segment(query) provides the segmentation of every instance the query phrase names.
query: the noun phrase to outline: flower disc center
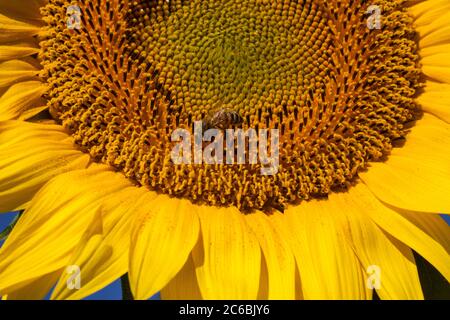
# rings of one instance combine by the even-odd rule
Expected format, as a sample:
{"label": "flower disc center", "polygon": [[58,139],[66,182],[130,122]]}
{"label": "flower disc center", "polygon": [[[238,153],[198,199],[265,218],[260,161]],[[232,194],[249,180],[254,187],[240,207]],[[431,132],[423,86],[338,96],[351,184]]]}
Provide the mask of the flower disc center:
{"label": "flower disc center", "polygon": [[[351,186],[370,161],[379,161],[389,154],[394,141],[407,135],[407,124],[416,118],[418,108],[413,99],[419,84],[420,71],[412,20],[402,8],[403,1],[377,0],[370,4],[378,6],[383,15],[380,29],[370,27],[367,1],[332,1],[304,0],[294,1],[240,0],[220,1],[216,0],[166,1],[79,0],[83,26],[78,30],[69,30],[62,18],[70,1],[50,0],[42,12],[48,25],[48,38],[42,42],[43,79],[49,84],[48,100],[52,116],[71,132],[77,144],[97,161],[109,164],[140,185],[175,196],[210,205],[234,205],[241,209],[283,208],[287,203],[326,195],[333,191]],[[204,121],[212,112],[225,106],[242,118],[241,129],[278,129],[280,137],[278,174],[260,175],[261,164],[205,165],[187,164],[175,165],[171,159],[172,133],[177,129],[193,130],[195,121]]]}

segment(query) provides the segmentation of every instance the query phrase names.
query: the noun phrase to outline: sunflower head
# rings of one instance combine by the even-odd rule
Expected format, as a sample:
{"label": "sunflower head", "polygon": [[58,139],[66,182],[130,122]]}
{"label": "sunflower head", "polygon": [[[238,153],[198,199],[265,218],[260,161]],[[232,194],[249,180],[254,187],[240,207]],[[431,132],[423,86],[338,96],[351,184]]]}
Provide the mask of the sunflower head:
{"label": "sunflower head", "polygon": [[[324,196],[334,191],[347,189],[370,161],[379,161],[389,154],[393,143],[406,135],[408,123],[416,119],[419,111],[413,97],[419,86],[420,71],[412,19],[401,8],[403,1],[376,1],[387,18],[382,30],[371,30],[367,25],[369,3],[359,1],[344,3],[325,2],[308,0],[279,2],[261,1],[162,1],[100,2],[81,5],[84,29],[77,31],[67,29],[63,20],[66,8],[64,1],[53,1],[41,10],[48,27],[49,39],[41,42],[44,80],[49,84],[48,103],[52,116],[71,132],[77,144],[97,161],[113,166],[138,184],[160,192],[210,205],[233,205],[243,209],[284,208],[287,203]],[[260,164],[214,166],[196,165],[174,165],[171,160],[171,133],[178,128],[192,129],[195,121],[202,120],[219,105],[225,104],[241,115],[244,128],[280,130],[280,159],[278,173],[269,177],[260,174]]]}
{"label": "sunflower head", "polygon": [[[431,263],[446,279],[450,279],[449,227],[436,213],[450,213],[448,190],[450,183],[450,55],[449,1],[357,0],[224,0],[132,0],[0,0],[0,211],[25,210],[0,250],[0,296],[6,298],[42,298],[55,284],[52,299],[83,298],[127,273],[133,296],[144,300],[160,290],[164,298],[247,299],[372,299],[375,288],[380,298],[423,299],[414,251]],[[264,163],[238,162],[230,164],[174,163],[172,134],[180,128],[194,136],[197,122],[208,128],[251,130],[279,130],[279,162],[275,175],[260,174]],[[67,266],[78,266],[84,281],[79,291],[69,291]],[[374,288],[370,276],[374,269],[382,281]],[[200,145],[200,152],[208,151],[209,145]],[[239,147],[224,150],[234,155]]]}

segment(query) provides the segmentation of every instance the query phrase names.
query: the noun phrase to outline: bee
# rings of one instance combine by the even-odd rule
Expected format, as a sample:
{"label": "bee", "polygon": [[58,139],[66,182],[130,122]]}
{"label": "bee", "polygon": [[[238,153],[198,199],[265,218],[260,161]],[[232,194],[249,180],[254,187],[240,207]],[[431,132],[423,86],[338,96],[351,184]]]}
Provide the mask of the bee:
{"label": "bee", "polygon": [[203,121],[203,130],[206,131],[210,129],[218,129],[223,130],[230,129],[236,126],[240,126],[244,121],[241,115],[236,111],[225,107],[216,109],[206,117]]}

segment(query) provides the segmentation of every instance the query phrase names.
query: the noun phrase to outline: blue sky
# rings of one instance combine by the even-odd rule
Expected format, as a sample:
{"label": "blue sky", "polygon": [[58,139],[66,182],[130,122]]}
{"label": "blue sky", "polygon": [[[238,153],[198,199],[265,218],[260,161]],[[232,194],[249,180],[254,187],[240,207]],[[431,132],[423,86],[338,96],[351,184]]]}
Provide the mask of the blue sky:
{"label": "blue sky", "polygon": [[[121,300],[121,284],[119,279],[113,283],[109,285],[109,286],[85,299],[92,300],[98,299],[103,300]],[[16,214],[14,213],[7,213],[5,214],[0,214],[0,230],[3,230],[13,219]],[[448,216],[443,216],[446,221],[450,226],[450,216],[446,215]],[[151,299],[157,299],[160,297],[156,296]],[[2,243],[0,241],[0,246]]]}

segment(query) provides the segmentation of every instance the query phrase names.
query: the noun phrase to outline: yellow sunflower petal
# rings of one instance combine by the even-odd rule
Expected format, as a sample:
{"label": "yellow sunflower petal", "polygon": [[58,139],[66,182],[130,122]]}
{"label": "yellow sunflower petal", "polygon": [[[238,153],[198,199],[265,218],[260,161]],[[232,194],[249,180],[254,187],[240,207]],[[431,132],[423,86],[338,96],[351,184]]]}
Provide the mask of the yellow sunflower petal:
{"label": "yellow sunflower petal", "polygon": [[8,86],[16,82],[36,76],[38,72],[36,68],[32,65],[23,61],[19,60],[13,60],[0,63],[0,87]]}
{"label": "yellow sunflower petal", "polygon": [[284,216],[277,218],[277,225],[284,231],[284,235],[289,237],[289,241],[293,249],[299,271],[303,295],[304,299],[371,299],[371,294],[366,286],[366,279],[361,262],[357,258],[345,234],[345,229],[337,223],[333,216],[338,211],[347,211],[346,207],[337,202],[324,200],[314,200],[303,202],[297,206],[290,207],[285,211]]}
{"label": "yellow sunflower petal", "polygon": [[391,155],[387,163],[375,163],[370,166],[368,172],[360,175],[361,178],[374,194],[387,204],[400,208],[415,211],[434,213],[440,212],[445,213],[450,213],[450,206],[448,194],[448,190],[450,186],[448,170],[440,170],[433,166],[410,158]]}
{"label": "yellow sunflower petal", "polygon": [[0,0],[0,11],[1,13],[10,17],[15,17],[28,20],[41,20],[40,9],[45,3],[45,0]]}
{"label": "yellow sunflower petal", "polygon": [[40,106],[31,108],[23,111],[19,117],[16,119],[19,120],[24,121],[29,119],[37,115],[41,112],[48,109],[48,106],[44,105],[45,106]]}
{"label": "yellow sunflower petal", "polygon": [[13,121],[4,121],[0,122],[0,147],[5,148],[13,147],[16,143],[30,139],[39,139],[51,141],[54,140],[61,140],[68,139],[68,135],[62,126],[51,123],[46,123],[46,124],[17,121],[11,120]]}
{"label": "yellow sunflower petal", "polygon": [[445,84],[427,81],[425,87],[424,92],[420,94],[417,98],[417,102],[422,106],[424,111],[428,112],[434,115],[447,123],[450,123],[450,84]]}
{"label": "yellow sunflower petal", "polygon": [[142,204],[151,200],[155,196],[146,189],[131,187],[115,193],[111,196],[109,201],[104,203],[100,209],[101,214],[97,220],[98,225],[93,225],[90,230],[80,242],[75,250],[73,255],[68,265],[76,265],[80,267],[82,279],[82,287],[78,290],[70,290],[66,284],[69,274],[63,274],[52,295],[52,299],[81,299],[105,287],[128,271],[128,256],[132,221],[135,215],[143,206]]}
{"label": "yellow sunflower petal", "polygon": [[420,161],[433,161],[434,164],[442,170],[446,170],[449,168],[447,160],[450,160],[450,153],[446,152],[450,146],[450,125],[430,114],[425,113],[422,118],[418,120],[406,137],[406,144],[400,148],[394,148],[391,153],[396,156],[407,157]]}
{"label": "yellow sunflower petal", "polygon": [[423,65],[422,68],[423,73],[428,76],[434,80],[445,82],[445,83],[450,84],[450,67],[443,66],[427,65]]}
{"label": "yellow sunflower petal", "polygon": [[199,232],[199,223],[195,207],[188,201],[183,199],[171,198],[165,195],[161,195],[144,205],[145,211],[137,216],[132,232],[131,238],[129,276],[132,291],[135,299],[148,299],[168,284],[182,268],[198,238]]}
{"label": "yellow sunflower petal", "polygon": [[438,242],[449,254],[450,252],[450,227],[446,221],[438,214],[430,215],[423,215],[419,213],[404,211],[406,210],[396,210],[404,217],[427,234],[432,238]]}
{"label": "yellow sunflower petal", "polygon": [[410,13],[415,19],[416,20],[430,12],[434,12],[434,10],[438,10],[447,5],[448,4],[448,0],[428,0],[426,1],[420,1],[416,4],[409,7],[408,10]]}
{"label": "yellow sunflower petal", "polygon": [[161,298],[165,300],[201,300],[202,298],[198,284],[195,270],[195,266],[193,262],[192,256],[190,255],[187,260],[184,266],[170,282],[161,291]]}
{"label": "yellow sunflower petal", "polygon": [[6,300],[41,300],[45,298],[52,288],[56,282],[62,271],[63,270],[58,270],[51,273],[40,277],[26,285],[17,290],[13,291],[6,296]]}
{"label": "yellow sunflower petal", "polygon": [[361,184],[354,187],[353,193],[354,197],[358,197],[364,205],[365,213],[378,225],[389,234],[420,254],[442,273],[448,279],[450,279],[450,257],[443,245],[439,242],[439,238],[433,238],[434,234],[425,229],[422,225],[416,225],[415,222],[407,219],[401,214],[386,206],[375,198],[371,192]]}
{"label": "yellow sunflower petal", "polygon": [[448,11],[449,5],[448,1],[444,0],[433,0],[429,1],[425,1],[408,8],[409,13],[413,16],[415,27],[418,32],[420,37],[419,42],[419,46],[421,49],[444,44],[448,44],[450,41],[450,26],[448,22],[450,15],[450,11]]}
{"label": "yellow sunflower petal", "polygon": [[119,190],[131,185],[123,176],[107,170],[106,166],[94,166],[88,169],[74,171],[57,176],[44,186],[35,196],[32,200],[30,206],[19,220],[0,251],[0,292],[6,293],[31,280],[64,267],[70,257],[72,252],[98,211],[102,201],[109,201],[108,196]]}
{"label": "yellow sunflower petal", "polygon": [[419,40],[419,47],[422,48],[426,48],[428,47],[440,45],[448,43],[450,40],[450,26],[446,25],[448,26],[442,26],[442,28],[438,28],[434,31],[425,36]]}
{"label": "yellow sunflower petal", "polygon": [[[380,273],[372,276],[379,277],[372,285],[376,285],[377,292],[381,299],[423,299],[422,292],[417,270],[412,252],[408,247],[383,232],[379,228],[371,219],[367,211],[378,209],[370,204],[378,201],[363,184],[359,184],[345,193],[337,194],[331,194],[328,201],[338,203],[341,208],[346,208],[345,210],[335,211],[332,216],[342,227],[349,243],[353,247],[356,254],[363,265],[365,270],[372,268],[374,272],[378,272],[375,268],[379,268]],[[366,282],[371,281],[370,276],[372,275],[367,275]]]}
{"label": "yellow sunflower petal", "polygon": [[4,15],[0,14],[0,43],[3,43],[11,41],[15,41],[27,38],[39,34],[40,28],[36,26],[15,20],[8,17]]}
{"label": "yellow sunflower petal", "polygon": [[[261,264],[260,277],[258,295],[257,299],[260,300],[268,300],[269,298],[269,276],[267,268],[267,262],[265,261],[264,254],[263,254],[261,258]],[[294,269],[294,299],[295,297],[295,283],[296,269]]]}
{"label": "yellow sunflower petal", "polygon": [[[450,11],[442,11],[446,8],[450,8],[450,6],[448,3],[440,8],[435,8],[434,10],[430,10],[427,14],[423,15],[415,20],[415,28],[419,33],[420,37],[422,38],[439,29],[448,25],[448,21],[450,21]],[[420,23],[425,20],[429,23]]]}
{"label": "yellow sunflower petal", "polygon": [[450,126],[444,122],[429,114],[425,114],[412,129],[411,133],[406,138],[406,142],[403,147],[394,149],[386,162],[382,163],[371,163],[367,171],[358,175],[377,197],[390,205],[407,210],[434,213],[450,213],[450,199],[448,192],[450,185],[450,155],[448,151],[450,147]]}
{"label": "yellow sunflower petal", "polygon": [[442,54],[440,53],[450,52],[450,44],[441,44],[443,45],[439,45],[423,48],[420,49],[420,55],[421,57],[425,57],[432,56],[436,54]]}
{"label": "yellow sunflower petal", "polygon": [[263,213],[258,211],[244,216],[245,220],[256,236],[260,244],[265,260],[268,276],[268,299],[295,299],[295,261],[289,245],[282,235],[275,229],[271,220],[268,216]]}
{"label": "yellow sunflower petal", "polygon": [[16,121],[0,122],[0,213],[18,209],[24,209],[25,205],[44,184],[56,175],[73,170],[85,168],[89,161],[89,156],[73,148],[73,144],[61,127],[48,125],[44,126]]}
{"label": "yellow sunflower petal", "polygon": [[303,293],[300,276],[298,269],[297,267],[296,272],[296,279],[295,283],[296,287],[296,300],[303,300],[305,299]]}
{"label": "yellow sunflower petal", "polygon": [[424,57],[421,60],[422,66],[422,70],[424,74],[435,80],[450,84],[450,53],[439,53]]}
{"label": "yellow sunflower petal", "polygon": [[440,0],[436,1],[424,1],[417,5],[410,7],[409,11],[415,19],[413,24],[418,28],[430,25],[431,24],[443,16],[443,12],[449,11],[450,7],[450,2],[446,0]]}
{"label": "yellow sunflower petal", "polygon": [[0,45],[0,61],[4,61],[9,60],[21,58],[35,54],[39,52],[38,48],[23,46],[2,45],[1,47]]}
{"label": "yellow sunflower petal", "polygon": [[442,273],[445,278],[450,282],[450,261],[449,254],[436,240],[431,238],[419,228],[409,221],[398,215],[386,212],[379,213],[379,214],[373,217],[374,221],[379,224],[382,228],[417,252],[435,267],[438,271]]}
{"label": "yellow sunflower petal", "polygon": [[36,107],[36,104],[42,105],[41,98],[46,89],[45,85],[44,85],[39,81],[29,81],[18,83],[10,87],[6,92],[0,99],[0,121],[15,119],[17,119],[22,113],[31,108]]}
{"label": "yellow sunflower petal", "polygon": [[202,234],[202,242],[197,245],[193,252],[194,263],[201,293],[204,299],[256,299],[258,294],[261,262],[261,251],[256,237],[248,226],[240,212],[234,207],[223,208],[207,207],[201,207],[199,212]]}
{"label": "yellow sunflower petal", "polygon": [[[89,276],[89,272],[92,271],[89,266],[86,268],[85,263],[87,262],[92,265],[96,266],[105,260],[112,255],[112,248],[108,246],[105,246],[99,249],[103,234],[103,224],[101,211],[99,209],[93,219],[93,220],[88,229],[82,237],[77,246],[73,251],[72,257],[68,261],[67,266],[76,266],[80,271],[79,275],[80,277],[80,286],[79,290],[70,289],[68,285],[72,274],[68,272],[63,272],[61,277],[54,290],[51,297],[53,299],[67,299],[71,292],[77,292],[86,286],[85,281],[85,276]],[[82,288],[81,285],[81,280],[82,282]]]}

